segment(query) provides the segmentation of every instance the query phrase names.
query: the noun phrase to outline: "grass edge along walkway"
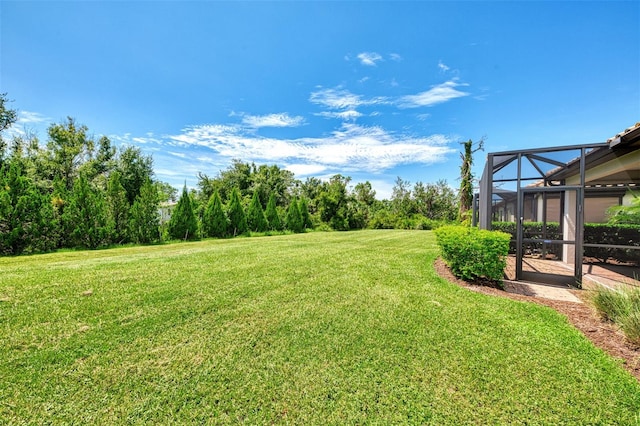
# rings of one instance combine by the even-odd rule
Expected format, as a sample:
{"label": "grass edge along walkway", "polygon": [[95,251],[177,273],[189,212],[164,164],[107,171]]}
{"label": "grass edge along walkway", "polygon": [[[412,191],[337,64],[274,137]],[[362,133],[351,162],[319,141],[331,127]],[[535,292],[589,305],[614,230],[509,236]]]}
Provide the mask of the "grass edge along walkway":
{"label": "grass edge along walkway", "polygon": [[477,424],[638,424],[640,408],[640,384],[613,359],[595,347],[557,312],[534,304],[493,298],[467,291],[438,277],[432,265],[438,253],[431,231],[362,231],[346,233],[318,233],[247,239],[237,239],[0,259],[0,424],[47,423],[249,423],[343,424],[348,423]]}

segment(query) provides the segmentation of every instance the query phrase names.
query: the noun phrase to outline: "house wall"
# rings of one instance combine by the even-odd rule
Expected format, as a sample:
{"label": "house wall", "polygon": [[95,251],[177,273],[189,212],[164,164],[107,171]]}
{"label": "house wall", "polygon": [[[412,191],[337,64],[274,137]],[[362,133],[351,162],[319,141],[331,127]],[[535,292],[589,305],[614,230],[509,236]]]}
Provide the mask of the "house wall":
{"label": "house wall", "polygon": [[603,223],[607,222],[607,217],[606,212],[609,207],[618,205],[619,201],[619,197],[595,197],[593,198],[585,198],[584,203],[584,219],[585,223]]}

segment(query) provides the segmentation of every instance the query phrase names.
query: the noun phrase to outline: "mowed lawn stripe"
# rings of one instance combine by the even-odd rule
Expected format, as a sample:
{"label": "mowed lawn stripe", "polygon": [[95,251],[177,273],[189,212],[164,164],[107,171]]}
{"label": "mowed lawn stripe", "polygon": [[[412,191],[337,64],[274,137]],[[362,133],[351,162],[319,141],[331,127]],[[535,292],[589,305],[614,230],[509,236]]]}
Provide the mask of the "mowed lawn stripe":
{"label": "mowed lawn stripe", "polygon": [[438,253],[432,233],[423,231],[363,231],[346,233],[320,233],[225,240],[0,259],[2,274],[0,289],[0,420],[7,423],[250,423],[342,424],[346,423],[521,424],[634,424],[640,412],[640,385],[612,359],[595,347],[560,315],[548,308],[476,294],[441,280],[431,266]]}

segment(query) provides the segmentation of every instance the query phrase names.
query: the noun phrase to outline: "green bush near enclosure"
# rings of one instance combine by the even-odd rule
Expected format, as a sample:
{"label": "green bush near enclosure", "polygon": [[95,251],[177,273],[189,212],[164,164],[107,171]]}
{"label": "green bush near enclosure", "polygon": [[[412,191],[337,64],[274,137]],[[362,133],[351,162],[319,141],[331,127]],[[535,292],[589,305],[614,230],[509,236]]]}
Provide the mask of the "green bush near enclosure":
{"label": "green bush near enclosure", "polygon": [[480,278],[501,282],[503,275],[509,248],[510,235],[502,232],[481,230],[468,227],[451,225],[438,228],[435,231],[443,258],[455,276],[467,280],[474,280]]}

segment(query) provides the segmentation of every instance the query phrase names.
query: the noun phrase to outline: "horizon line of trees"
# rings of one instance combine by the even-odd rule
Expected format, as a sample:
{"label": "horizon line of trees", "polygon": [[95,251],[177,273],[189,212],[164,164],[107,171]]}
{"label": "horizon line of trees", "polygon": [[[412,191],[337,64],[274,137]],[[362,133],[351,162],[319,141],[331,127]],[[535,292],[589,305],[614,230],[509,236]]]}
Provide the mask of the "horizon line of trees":
{"label": "horizon line of trees", "polygon": [[[302,181],[295,178],[294,174],[275,165],[258,165],[237,160],[213,177],[198,172],[198,187],[188,191],[185,184],[180,198],[175,188],[154,178],[152,157],[143,154],[139,148],[128,146],[116,148],[105,135],[96,140],[88,135],[88,129],[70,117],[60,123],[50,124],[44,144],[35,135],[19,134],[6,141],[1,134],[17,120],[17,114],[5,106],[6,95],[0,93],[0,255],[46,252],[62,248],[97,248],[130,243],[147,244],[174,239],[224,238],[255,232],[302,232],[306,229],[343,230],[378,228],[429,229],[434,221],[454,221],[458,213],[457,193],[442,180],[433,184],[411,183],[398,177],[390,200],[378,200],[369,181],[350,186],[351,178],[338,174],[325,181],[312,177]],[[169,220],[163,223],[160,214],[168,201],[177,201]]]}

